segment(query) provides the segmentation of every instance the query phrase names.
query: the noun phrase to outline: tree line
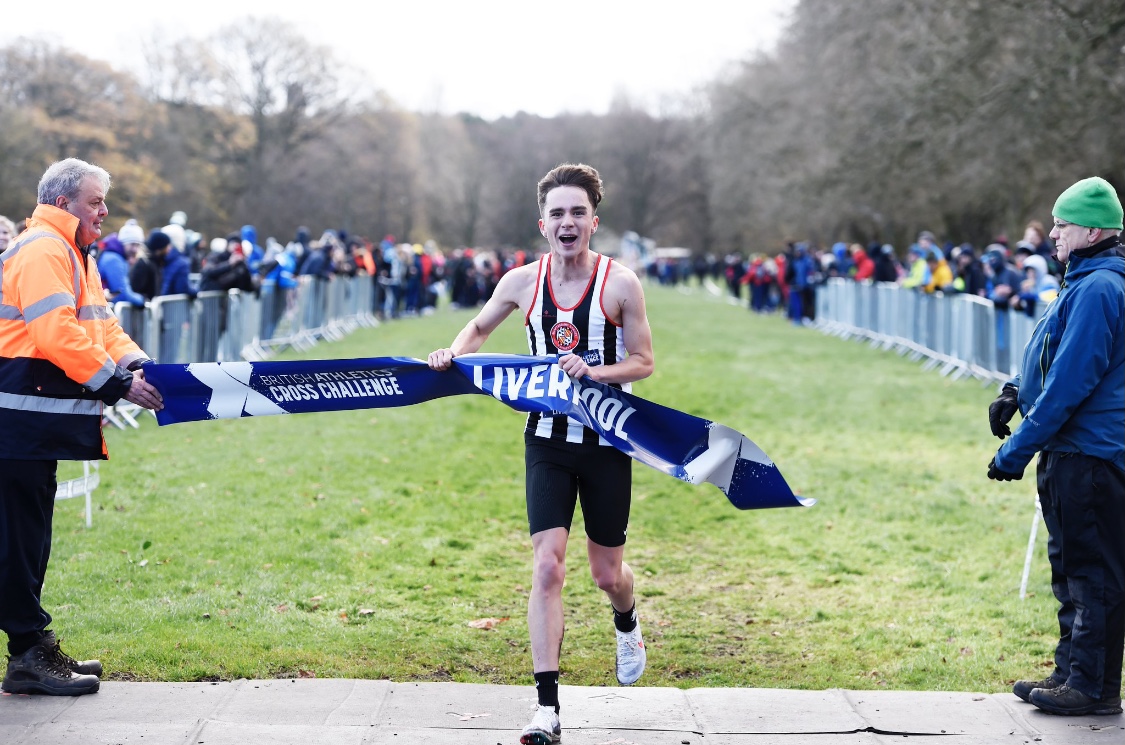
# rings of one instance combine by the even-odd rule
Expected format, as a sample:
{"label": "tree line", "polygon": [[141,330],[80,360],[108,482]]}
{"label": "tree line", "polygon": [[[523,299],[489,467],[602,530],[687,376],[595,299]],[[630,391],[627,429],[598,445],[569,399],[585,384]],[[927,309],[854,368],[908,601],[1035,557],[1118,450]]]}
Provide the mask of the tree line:
{"label": "tree line", "polygon": [[923,228],[949,240],[985,245],[999,233],[1020,235],[1028,219],[1047,221],[1056,194],[1077,179],[1097,174],[1125,188],[1125,6],[1117,0],[932,0],[800,0],[777,48],[739,61],[705,87],[662,102],[657,111],[619,95],[605,115],[569,114],[547,118],[523,113],[498,119],[405,111],[291,26],[271,19],[248,19],[205,39],[184,38],[149,50],[142,78],[64,49],[19,41],[0,49],[0,211],[17,221],[30,214],[37,180],[49,162],[74,155],[103,166],[113,174],[111,228],[132,216],[149,227],[163,225],[174,210],[185,210],[194,229],[219,236],[246,222],[285,241],[301,225],[442,245],[534,248],[541,240],[536,227],[535,182],[560,161],[589,161],[606,179],[607,198],[599,212],[606,227],[706,253],[777,251],[787,240],[890,242],[902,249]]}

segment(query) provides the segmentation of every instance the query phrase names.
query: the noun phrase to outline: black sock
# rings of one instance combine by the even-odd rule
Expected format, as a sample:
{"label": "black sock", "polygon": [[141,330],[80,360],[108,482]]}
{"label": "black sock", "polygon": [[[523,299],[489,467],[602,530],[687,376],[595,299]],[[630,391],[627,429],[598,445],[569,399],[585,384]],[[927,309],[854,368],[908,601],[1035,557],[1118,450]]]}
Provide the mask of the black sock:
{"label": "black sock", "polygon": [[614,623],[617,630],[627,633],[632,631],[636,628],[637,622],[637,617],[635,611],[635,601],[633,605],[628,611],[620,612],[614,608]]}
{"label": "black sock", "polygon": [[45,634],[42,632],[29,632],[23,634],[9,635],[8,648],[9,656],[14,657],[22,655],[38,643]]}
{"label": "black sock", "polygon": [[535,683],[538,697],[538,704],[542,706],[553,706],[556,713],[559,713],[560,707],[558,696],[559,682],[558,684],[559,675],[558,671],[547,671],[534,674]]}

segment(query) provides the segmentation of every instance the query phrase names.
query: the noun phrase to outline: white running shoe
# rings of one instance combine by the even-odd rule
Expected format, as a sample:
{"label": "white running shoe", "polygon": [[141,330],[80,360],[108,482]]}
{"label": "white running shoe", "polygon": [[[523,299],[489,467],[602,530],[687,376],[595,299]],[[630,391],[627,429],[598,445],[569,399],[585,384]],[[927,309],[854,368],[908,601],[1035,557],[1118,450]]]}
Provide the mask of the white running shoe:
{"label": "white running shoe", "polygon": [[532,720],[520,735],[520,743],[524,745],[550,745],[561,741],[561,728],[559,716],[551,706],[538,705]]}
{"label": "white running shoe", "polygon": [[640,678],[645,668],[647,657],[638,620],[637,624],[632,632],[626,632],[616,631],[617,642],[616,665],[616,675],[620,685],[632,685]]}

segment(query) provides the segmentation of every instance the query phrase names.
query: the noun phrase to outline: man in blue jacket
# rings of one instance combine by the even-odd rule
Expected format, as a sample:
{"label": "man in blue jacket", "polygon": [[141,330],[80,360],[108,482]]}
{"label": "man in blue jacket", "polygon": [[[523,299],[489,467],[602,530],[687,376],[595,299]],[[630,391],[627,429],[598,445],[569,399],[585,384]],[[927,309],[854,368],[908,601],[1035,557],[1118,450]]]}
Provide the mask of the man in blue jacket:
{"label": "man in blue jacket", "polygon": [[[1067,267],[1061,291],[1037,325],[1023,353],[1022,373],[1007,383],[989,409],[991,431],[1002,439],[1010,434],[989,465],[988,477],[997,480],[1019,479],[1034,454],[1038,452],[1037,489],[1049,535],[1048,546],[1053,592],[1061,604],[1058,613],[1060,632],[1053,674],[1041,681],[1017,681],[1012,692],[1048,713],[1074,715],[1121,713],[1122,652],[1125,641],[1125,256],[1120,239],[1123,226],[1121,201],[1111,185],[1098,177],[1076,182],[1060,195],[1053,208],[1054,226],[1049,236],[1056,242],[1059,262]],[[1024,418],[1013,434],[1007,424],[1018,408]]]}
{"label": "man in blue jacket", "polygon": [[117,234],[111,234],[104,239],[97,260],[98,268],[109,303],[127,302],[134,306],[144,308],[145,298],[132,289],[129,278],[129,262],[127,258],[125,246]]}
{"label": "man in blue jacket", "polygon": [[190,262],[176,247],[167,234],[161,231],[153,231],[149,237],[147,245],[156,264],[163,269],[161,273],[162,278],[159,296],[164,296],[178,294],[186,294],[194,298],[197,292],[196,288],[190,283]]}

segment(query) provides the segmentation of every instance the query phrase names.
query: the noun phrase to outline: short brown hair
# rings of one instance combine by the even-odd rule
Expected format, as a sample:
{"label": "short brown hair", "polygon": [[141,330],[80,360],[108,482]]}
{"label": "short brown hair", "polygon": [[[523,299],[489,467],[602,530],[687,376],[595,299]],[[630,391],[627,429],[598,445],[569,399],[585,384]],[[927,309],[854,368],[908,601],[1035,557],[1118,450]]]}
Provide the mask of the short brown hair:
{"label": "short brown hair", "polygon": [[1033,229],[1038,233],[1040,241],[1041,242],[1047,238],[1047,232],[1042,222],[1038,220],[1032,219],[1028,224],[1026,229]]}
{"label": "short brown hair", "polygon": [[564,163],[557,166],[545,175],[538,183],[538,204],[541,214],[544,207],[548,192],[560,186],[573,186],[583,189],[586,193],[595,212],[605,193],[603,184],[598,171],[589,165]]}

